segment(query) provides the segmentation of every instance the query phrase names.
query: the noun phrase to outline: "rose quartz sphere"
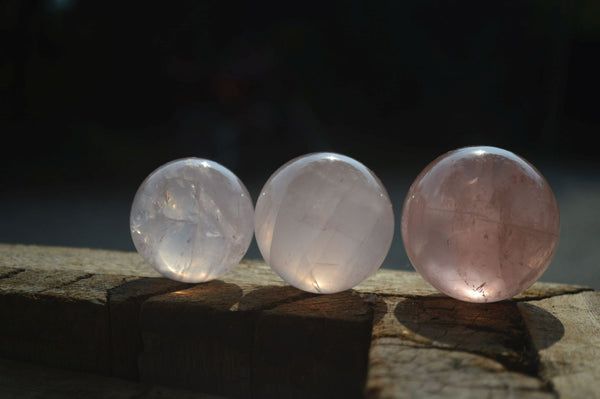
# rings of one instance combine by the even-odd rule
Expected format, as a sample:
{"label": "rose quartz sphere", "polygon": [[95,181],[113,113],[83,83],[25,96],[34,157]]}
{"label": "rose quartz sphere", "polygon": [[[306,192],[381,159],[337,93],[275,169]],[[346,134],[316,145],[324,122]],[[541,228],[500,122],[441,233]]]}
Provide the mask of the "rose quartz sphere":
{"label": "rose quartz sphere", "polygon": [[174,161],[160,167],[149,175],[140,186],[133,201],[130,218],[131,235],[136,248],[143,258],[156,270],[167,278],[192,283],[208,281],[219,277],[238,263],[247,251],[253,235],[253,205],[247,190],[241,181],[230,171],[216,162],[198,158],[188,158]]}
{"label": "rose quartz sphere", "polygon": [[359,162],[346,156],[332,153],[314,153],[297,158],[284,165],[273,174],[265,185],[257,201],[255,213],[255,236],[260,250],[266,262],[288,283],[300,289],[315,293],[334,293],[349,289],[363,281],[380,267],[390,247],[394,230],[394,216],[391,202],[383,185],[373,172]]}
{"label": "rose quartz sphere", "polygon": [[549,265],[557,247],[560,227],[558,206],[549,184],[536,168],[520,157],[508,151],[493,147],[469,147],[452,151],[437,158],[422,171],[410,188],[404,204],[401,229],[406,252],[414,267],[426,280],[440,291],[454,298],[471,302],[492,302],[510,298],[528,288],[542,275]]}

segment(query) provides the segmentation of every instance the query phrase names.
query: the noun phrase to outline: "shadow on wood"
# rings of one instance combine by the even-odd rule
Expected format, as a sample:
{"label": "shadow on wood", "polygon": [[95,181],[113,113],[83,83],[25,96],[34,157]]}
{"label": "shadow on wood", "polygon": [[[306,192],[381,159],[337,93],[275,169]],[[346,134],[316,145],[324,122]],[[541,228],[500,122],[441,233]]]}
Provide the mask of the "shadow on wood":
{"label": "shadow on wood", "polygon": [[306,293],[289,286],[256,286],[213,281],[150,298],[141,307],[141,327],[143,339],[143,351],[140,358],[140,376],[142,381],[193,389],[235,397],[277,398],[282,397],[361,397],[367,372],[368,354],[372,322],[372,308],[355,292],[351,291],[325,296]]}
{"label": "shadow on wood", "polygon": [[[533,375],[537,373],[537,352],[531,345],[531,339],[524,326],[522,317],[516,302],[506,301],[484,304],[468,303],[445,297],[432,296],[415,299],[410,298],[399,302],[394,311],[394,315],[401,324],[407,328],[406,338],[421,345],[476,353],[493,359],[503,364],[507,369]],[[538,315],[537,322],[545,324],[545,328],[553,332],[547,343],[549,345],[559,340],[564,332],[564,328],[559,320],[547,312],[530,304],[526,311],[534,311]]]}
{"label": "shadow on wood", "polygon": [[[218,281],[192,285],[162,279],[136,254],[93,250],[0,244],[0,356],[34,363],[129,378],[231,397],[286,398],[345,397],[396,398],[400,397],[511,398],[597,397],[600,372],[599,359],[600,294],[585,287],[539,282],[510,301],[488,304],[468,304],[440,295],[416,273],[381,270],[353,290],[331,295],[314,295],[286,285],[263,261],[244,261]],[[0,397],[15,389],[33,397],[40,392],[71,392],[54,383],[53,377],[32,379],[26,366],[17,378],[2,379]],[[122,386],[125,391],[144,389],[137,385],[121,384],[112,377],[104,377],[93,383]],[[33,381],[27,387],[18,381]]]}
{"label": "shadow on wood", "polygon": [[528,303],[520,303],[519,309],[524,318],[528,319],[531,329],[535,328],[538,331],[543,331],[539,338],[536,335],[535,349],[540,350],[548,348],[558,342],[564,336],[565,330],[563,323],[552,314],[538,306]]}

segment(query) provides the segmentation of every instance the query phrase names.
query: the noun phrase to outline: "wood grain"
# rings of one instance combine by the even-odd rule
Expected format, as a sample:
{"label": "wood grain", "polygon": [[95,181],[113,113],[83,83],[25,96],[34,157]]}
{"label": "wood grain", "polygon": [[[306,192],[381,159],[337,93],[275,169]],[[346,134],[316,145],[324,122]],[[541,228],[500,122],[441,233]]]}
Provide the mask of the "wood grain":
{"label": "wood grain", "polygon": [[[587,287],[539,282],[512,300],[489,304],[471,304],[457,301],[438,293],[416,273],[381,270],[353,290],[331,295],[308,294],[287,285],[261,261],[245,260],[219,280],[201,284],[185,284],[161,278],[135,253],[82,249],[0,244],[0,355],[7,378],[0,377],[0,397],[39,397],[40,392],[71,392],[68,386],[57,386],[53,380],[63,373],[75,391],[89,392],[85,381],[100,386],[97,396],[111,385],[126,397],[150,397],[139,387],[161,385],[183,390],[172,397],[217,395],[238,398],[333,398],[338,397],[401,398],[441,397],[453,398],[514,398],[597,397],[600,390],[600,295]],[[28,392],[24,381],[37,381]],[[82,371],[112,376],[95,377]],[[48,366],[76,370],[66,372]],[[122,378],[150,385],[137,385]]]}
{"label": "wood grain", "polygon": [[[554,389],[563,398],[586,398],[599,397],[600,361],[600,294],[596,292],[583,292],[575,295],[558,296],[526,303],[520,303],[519,307],[532,338],[533,347],[539,353],[540,371],[540,376],[546,381],[550,382]],[[560,321],[559,326],[556,320]]]}

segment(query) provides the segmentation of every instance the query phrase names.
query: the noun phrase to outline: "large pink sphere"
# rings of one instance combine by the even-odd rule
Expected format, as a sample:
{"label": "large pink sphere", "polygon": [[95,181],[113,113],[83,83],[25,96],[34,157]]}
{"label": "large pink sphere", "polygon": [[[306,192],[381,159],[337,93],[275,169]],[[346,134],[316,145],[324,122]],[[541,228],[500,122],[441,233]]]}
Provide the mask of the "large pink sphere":
{"label": "large pink sphere", "polygon": [[413,265],[426,280],[440,291],[454,298],[471,302],[492,302],[510,298],[532,285],[549,266],[558,244],[560,224],[558,206],[549,184],[536,168],[520,157],[508,151],[493,147],[468,147],[446,153],[435,160],[422,171],[410,188],[404,204],[401,229],[406,252]]}
{"label": "large pink sphere", "polygon": [[277,170],[266,183],[257,201],[255,213],[255,236],[260,250],[266,262],[288,283],[308,292],[321,293],[334,293],[354,287],[378,269],[383,261],[390,247],[394,229],[394,217],[391,202],[382,183],[367,167],[352,158],[334,153],[314,153],[294,159]]}

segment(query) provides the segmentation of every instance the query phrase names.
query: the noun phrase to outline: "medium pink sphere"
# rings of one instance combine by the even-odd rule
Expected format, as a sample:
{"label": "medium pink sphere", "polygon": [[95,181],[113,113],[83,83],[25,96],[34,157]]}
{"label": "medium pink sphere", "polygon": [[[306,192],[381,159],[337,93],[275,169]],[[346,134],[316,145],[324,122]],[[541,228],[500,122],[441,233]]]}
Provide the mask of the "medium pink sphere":
{"label": "medium pink sphere", "polygon": [[508,151],[493,147],[468,147],[446,153],[435,160],[422,171],[410,187],[403,206],[401,229],[406,252],[415,269],[431,284],[440,291],[454,298],[470,302],[494,302],[510,298],[526,289],[539,279],[551,262],[559,240],[560,221],[557,203],[550,186],[538,170],[524,159]]}
{"label": "medium pink sphere", "polygon": [[255,235],[258,246],[266,262],[288,283],[300,289],[315,293],[334,293],[352,288],[368,277],[380,267],[391,245],[394,228],[394,216],[391,202],[383,185],[373,172],[361,163],[344,155],[329,153],[314,153],[294,159],[277,170],[266,183],[257,201],[255,212]]}

